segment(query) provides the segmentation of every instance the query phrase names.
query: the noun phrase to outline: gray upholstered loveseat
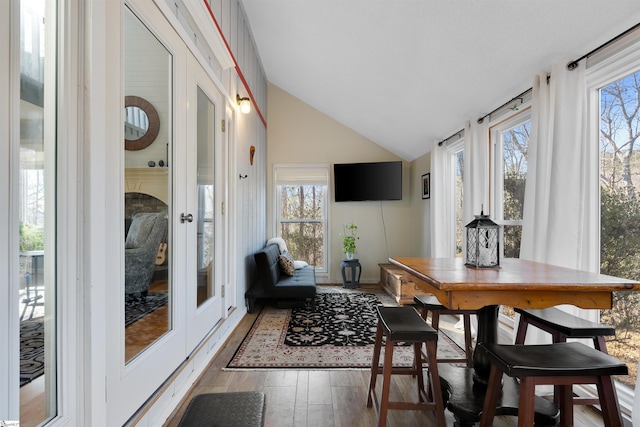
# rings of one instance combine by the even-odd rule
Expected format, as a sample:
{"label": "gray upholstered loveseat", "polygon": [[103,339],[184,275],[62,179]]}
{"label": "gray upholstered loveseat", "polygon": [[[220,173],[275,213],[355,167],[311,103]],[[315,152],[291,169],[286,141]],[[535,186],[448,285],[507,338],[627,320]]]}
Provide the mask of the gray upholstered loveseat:
{"label": "gray upholstered loveseat", "polygon": [[246,292],[245,296],[247,300],[248,312],[252,312],[257,299],[261,298],[276,299],[279,306],[286,306],[293,301],[299,301],[303,302],[307,299],[313,299],[316,294],[315,268],[309,265],[296,269],[293,276],[284,275],[279,265],[280,247],[276,244],[269,244],[262,250],[253,254],[257,269],[258,278],[255,284]]}
{"label": "gray upholstered loveseat", "polygon": [[125,294],[129,296],[139,294],[143,297],[147,296],[156,264],[159,246],[167,232],[167,215],[164,211],[160,213],[139,213],[134,216],[126,238],[125,247]]}

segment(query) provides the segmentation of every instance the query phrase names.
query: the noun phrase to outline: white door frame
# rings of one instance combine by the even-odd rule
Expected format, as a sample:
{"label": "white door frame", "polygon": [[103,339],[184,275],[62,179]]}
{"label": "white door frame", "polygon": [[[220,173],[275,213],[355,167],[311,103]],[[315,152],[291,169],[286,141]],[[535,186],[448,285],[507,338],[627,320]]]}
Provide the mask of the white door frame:
{"label": "white door frame", "polygon": [[0,144],[0,200],[6,201],[0,205],[0,217],[8,219],[0,223],[0,234],[9,238],[3,240],[0,249],[0,311],[2,318],[0,322],[0,345],[9,351],[0,352],[0,419],[19,420],[19,344],[19,309],[16,303],[19,295],[17,287],[12,285],[18,281],[18,234],[17,215],[12,213],[17,212],[17,186],[12,184],[17,179],[17,169],[11,166],[19,164],[18,148],[19,142],[19,87],[19,10],[17,2],[0,2],[0,37],[10,43],[0,43],[0,93],[8,94],[8,102],[0,102],[0,140],[9,142]]}
{"label": "white door frame", "polygon": [[[55,381],[48,385],[49,397],[45,403],[55,415],[48,425],[69,424],[70,420],[81,420],[85,395],[79,391],[82,385],[78,384],[85,349],[80,338],[84,329],[81,321],[83,287],[80,280],[82,265],[80,257],[83,225],[81,220],[82,186],[79,176],[82,152],[79,135],[83,124],[83,110],[78,88],[82,87],[84,68],[78,53],[82,48],[80,5],[71,0],[57,0],[56,4],[48,2],[48,20],[55,28],[56,36],[47,38],[47,57],[50,71],[55,66],[55,74],[47,83],[56,86],[57,97],[52,98],[48,110],[55,110],[56,122],[50,124],[56,140],[55,155],[55,199],[50,204],[55,211],[56,224],[51,224],[51,233],[55,227],[55,241],[50,241],[52,252],[65,253],[64,257],[51,257],[55,262],[55,278],[55,299],[49,299],[48,313],[55,307],[55,334],[48,333],[50,337],[55,337],[56,352],[55,363]],[[0,353],[0,420],[18,420],[20,415],[19,368],[19,318],[18,295],[19,231],[20,93],[20,1],[0,2],[0,37],[10,42],[0,44],[0,91],[8,95],[0,106],[0,141],[7,141],[0,145],[0,183],[1,217],[7,220],[0,222],[0,235],[7,236],[0,248],[0,303],[3,319],[0,323],[0,344],[6,350]]]}

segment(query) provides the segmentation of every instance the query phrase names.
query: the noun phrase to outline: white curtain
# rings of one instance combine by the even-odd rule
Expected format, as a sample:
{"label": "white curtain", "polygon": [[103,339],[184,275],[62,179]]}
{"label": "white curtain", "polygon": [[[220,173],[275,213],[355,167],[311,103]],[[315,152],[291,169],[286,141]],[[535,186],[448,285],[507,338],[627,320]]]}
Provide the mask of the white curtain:
{"label": "white curtain", "polygon": [[[489,186],[489,131],[488,120],[478,124],[476,120],[466,122],[465,131],[463,188],[463,224],[466,225],[474,219],[474,215],[479,215],[483,210],[485,214],[490,214],[488,184]],[[477,328],[477,318],[474,314],[471,318],[471,332],[475,339]],[[466,258],[466,228],[463,232],[463,258]],[[456,327],[461,328],[461,322],[457,323]]]}
{"label": "white curtain", "polygon": [[447,201],[447,166],[448,156],[446,146],[434,143],[431,151],[430,182],[430,204],[431,208],[430,217],[431,243],[431,257],[453,257],[455,252],[455,243],[451,238],[451,231],[454,226],[454,214],[451,210],[451,205]]}
{"label": "white curtain", "polygon": [[466,123],[465,132],[464,163],[464,170],[463,221],[465,225],[472,221],[475,215],[479,215],[483,209],[485,214],[490,214],[488,183],[489,171],[489,130],[487,120],[479,124],[474,120]]}
{"label": "white curtain", "polygon": [[[431,210],[431,257],[455,257],[455,214],[453,207],[448,198],[454,190],[452,183],[454,168],[452,154],[445,145],[439,146],[436,142],[431,149],[431,206],[439,208]],[[484,208],[484,213],[489,213],[488,202],[488,181],[489,167],[488,154],[489,150],[488,129],[488,123],[478,124],[474,121],[466,123],[465,130],[463,162],[463,223],[467,224]]]}
{"label": "white curtain", "polygon": [[[597,181],[598,171],[596,142],[587,140],[586,89],[584,65],[573,71],[568,71],[565,66],[568,61],[561,61],[552,67],[550,81],[545,73],[536,77],[533,86],[532,113],[525,198],[520,258],[581,270],[598,271],[597,240]],[[568,305],[561,308],[590,320],[597,320],[597,310],[583,310]]]}

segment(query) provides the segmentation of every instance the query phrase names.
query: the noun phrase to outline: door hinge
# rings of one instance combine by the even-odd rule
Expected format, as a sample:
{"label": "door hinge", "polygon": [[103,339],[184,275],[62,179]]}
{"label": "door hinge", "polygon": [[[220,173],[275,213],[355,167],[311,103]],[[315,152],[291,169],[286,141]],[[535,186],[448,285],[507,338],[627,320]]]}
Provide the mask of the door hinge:
{"label": "door hinge", "polygon": [[225,285],[222,285],[221,290],[221,297],[224,298],[225,296]]}
{"label": "door hinge", "polygon": [[225,202],[222,202],[221,205],[221,209],[222,213],[220,214],[225,215]]}
{"label": "door hinge", "polygon": [[225,132],[226,124],[225,125],[225,120],[223,120],[225,119],[221,120],[221,131],[224,132]]}

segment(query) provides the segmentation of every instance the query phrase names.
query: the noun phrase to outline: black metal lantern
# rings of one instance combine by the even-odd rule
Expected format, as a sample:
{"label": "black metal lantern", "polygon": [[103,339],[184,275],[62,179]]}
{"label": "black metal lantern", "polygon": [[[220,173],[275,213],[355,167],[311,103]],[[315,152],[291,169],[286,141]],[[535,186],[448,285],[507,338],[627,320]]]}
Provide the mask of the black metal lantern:
{"label": "black metal lantern", "polygon": [[466,225],[467,233],[467,247],[466,266],[477,268],[492,268],[499,267],[499,226],[491,220],[481,211],[481,215],[474,215],[475,219]]}

